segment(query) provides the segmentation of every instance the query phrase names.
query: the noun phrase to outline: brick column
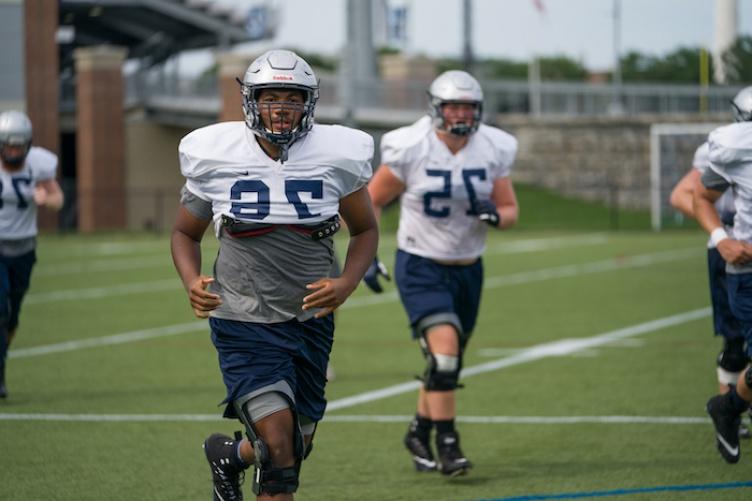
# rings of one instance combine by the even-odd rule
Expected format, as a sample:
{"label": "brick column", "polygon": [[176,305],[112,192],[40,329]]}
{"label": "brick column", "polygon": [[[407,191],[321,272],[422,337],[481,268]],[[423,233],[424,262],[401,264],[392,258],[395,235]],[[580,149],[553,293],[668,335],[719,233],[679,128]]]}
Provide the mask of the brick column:
{"label": "brick column", "polygon": [[123,110],[124,90],[122,67],[126,54],[126,49],[112,46],[98,46],[76,49],[74,55],[76,72],[77,160],[78,231],[87,232],[103,229],[121,229],[126,227],[125,190],[124,114]]}
{"label": "brick column", "polygon": [[[58,2],[46,0],[24,0],[24,43],[26,111],[33,124],[33,143],[59,155],[60,134],[59,127],[59,80],[58,75],[59,71],[58,48],[56,40],[56,32],[58,25]],[[57,214],[52,211],[41,209],[38,218],[39,227],[43,229],[57,229]]]}
{"label": "brick column", "polygon": [[219,121],[243,121],[244,117],[242,109],[242,97],[240,93],[240,87],[235,78],[242,79],[253,58],[248,56],[234,53],[224,53],[217,56],[217,60],[219,67],[218,76],[219,82],[219,90],[221,101],[221,108],[219,116]]}

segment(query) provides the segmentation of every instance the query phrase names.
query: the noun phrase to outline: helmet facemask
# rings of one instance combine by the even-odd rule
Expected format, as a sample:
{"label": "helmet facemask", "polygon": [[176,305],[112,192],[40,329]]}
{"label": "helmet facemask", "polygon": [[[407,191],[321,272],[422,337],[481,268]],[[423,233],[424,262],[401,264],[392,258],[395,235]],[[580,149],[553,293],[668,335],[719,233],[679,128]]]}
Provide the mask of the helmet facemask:
{"label": "helmet facemask", "polygon": [[31,147],[32,141],[32,126],[28,116],[19,111],[7,111],[0,114],[0,158],[4,165],[13,168],[17,168],[23,165]]}
{"label": "helmet facemask", "polygon": [[[450,70],[439,75],[431,84],[428,91],[429,103],[429,111],[434,128],[457,136],[467,136],[477,131],[482,120],[483,100],[483,93],[478,81],[467,72],[456,70]],[[450,104],[469,104],[473,106],[472,122],[466,123],[455,120],[447,121],[444,107]]]}
{"label": "helmet facemask", "polygon": [[[314,111],[317,95],[309,89],[301,87],[273,85],[251,87],[241,82],[241,91],[246,125],[256,135],[279,147],[281,155],[280,159],[283,163],[287,158],[287,151],[291,144],[305,135],[312,128]],[[259,95],[265,89],[298,90],[303,97],[302,102],[287,102],[275,101],[263,102],[258,100]],[[280,120],[273,119],[281,117],[292,122],[289,127]],[[263,114],[268,117],[269,127],[264,123]]]}
{"label": "helmet facemask", "polygon": [[[11,140],[0,142],[0,158],[5,166],[18,167],[22,166],[30,150],[31,145],[31,141],[22,141],[22,142]],[[9,151],[9,148],[13,148],[13,151]]]}
{"label": "helmet facemask", "polygon": [[[247,127],[257,136],[280,148],[280,162],[287,161],[289,146],[309,132],[313,126],[315,105],[318,99],[318,82],[313,71],[307,63],[293,52],[284,50],[271,50],[257,58],[248,68],[242,81],[239,80],[243,102],[243,110]],[[287,91],[299,91],[303,96],[302,102],[258,101],[263,90]],[[289,117],[292,122],[291,126],[272,120],[272,118]],[[268,124],[264,124],[264,116],[268,119]]]}
{"label": "helmet facemask", "polygon": [[[430,113],[434,128],[457,136],[467,136],[477,131],[482,119],[482,102],[478,101],[466,101],[444,100],[429,94],[430,104]],[[450,123],[446,119],[443,107],[448,104],[470,104],[474,106],[472,121],[468,123],[457,121]]]}

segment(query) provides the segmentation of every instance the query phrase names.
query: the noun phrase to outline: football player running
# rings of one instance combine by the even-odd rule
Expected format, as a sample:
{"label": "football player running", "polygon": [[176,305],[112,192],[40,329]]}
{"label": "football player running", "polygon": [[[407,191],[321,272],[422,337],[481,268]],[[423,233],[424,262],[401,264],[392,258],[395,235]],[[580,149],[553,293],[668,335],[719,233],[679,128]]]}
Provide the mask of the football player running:
{"label": "football player running", "polygon": [[[381,144],[381,164],[368,187],[378,220],[383,207],[399,196],[400,210],[395,276],[401,299],[411,324],[413,338],[418,340],[426,362],[418,397],[416,414],[403,440],[418,471],[438,471],[451,476],[465,474],[472,466],[462,451],[454,420],[456,415],[455,394],[467,344],[476,322],[483,281],[482,256],[488,228],[507,229],[518,221],[518,206],[510,174],[517,150],[517,140],[505,132],[481,123],[483,96],[479,83],[468,72],[448,71],[435,78],[429,89],[429,114],[413,124],[384,134]],[[382,292],[379,276],[389,278],[385,266],[376,258],[363,279],[374,292]],[[436,429],[436,457],[432,449],[430,438],[432,428]]]}
{"label": "football player running", "polygon": [[[373,139],[363,132],[345,127],[314,124],[314,113],[319,85],[310,66],[292,51],[271,50],[250,64],[241,83],[245,122],[225,122],[198,129],[184,137],[179,146],[180,168],[186,180],[172,235],[172,257],[196,317],[208,319],[227,393],[224,416],[242,421],[247,437],[212,434],[204,443],[204,452],[212,470],[215,500],[242,500],[241,480],[245,469],[254,464],[253,491],[259,499],[290,500],[297,488],[301,463],[310,451],[317,422],[322,418],[326,404],[324,396],[327,364],[333,341],[333,312],[353,292],[375,255],[378,233],[366,185],[372,174]],[[334,257],[332,235],[339,229],[338,212],[346,222],[350,241],[341,277],[328,277]],[[213,277],[201,273],[201,237],[212,220],[219,243]]]}
{"label": "football player running", "polygon": [[[699,223],[710,235],[711,241],[726,262],[728,297],[731,311],[741,324],[741,329],[746,341],[746,356],[752,355],[752,93],[750,88],[745,88],[732,101],[737,122],[714,130],[709,136],[709,169],[703,174],[694,195],[694,212]],[[712,419],[716,434],[716,447],[725,461],[735,463],[740,460],[739,428],[742,413],[749,408],[752,397],[752,368],[748,365],[740,370],[738,378],[725,394],[713,396],[707,403],[707,411]],[[734,217],[732,234],[725,227],[714,205],[729,187],[733,191],[736,213]]]}
{"label": "football player running", "polygon": [[[726,393],[731,385],[735,385],[741,372],[746,368],[749,360],[746,352],[744,336],[740,322],[736,319],[730,307],[726,282],[726,262],[710,239],[707,245],[707,265],[713,318],[714,334],[723,338],[723,347],[716,357],[716,370],[720,394]],[[690,218],[695,218],[693,196],[701,177],[709,168],[709,145],[707,141],[698,147],[694,155],[692,169],[683,177],[672,191],[670,199],[671,205]],[[732,231],[736,210],[734,203],[733,190],[726,190],[714,204],[720,220],[727,231]],[[750,438],[750,432],[746,425],[740,423],[739,433],[741,438]],[[752,96],[752,87],[747,87],[738,94],[737,99],[740,103],[745,95]],[[738,111],[734,116],[740,120]]]}
{"label": "football player running", "polygon": [[19,111],[7,111],[0,114],[0,398],[6,398],[5,371],[7,352],[17,330],[21,305],[29,286],[32,269],[36,261],[37,207],[46,207],[56,211],[63,207],[64,195],[56,179],[58,159],[55,154],[43,148],[32,145],[32,124],[27,115]]}

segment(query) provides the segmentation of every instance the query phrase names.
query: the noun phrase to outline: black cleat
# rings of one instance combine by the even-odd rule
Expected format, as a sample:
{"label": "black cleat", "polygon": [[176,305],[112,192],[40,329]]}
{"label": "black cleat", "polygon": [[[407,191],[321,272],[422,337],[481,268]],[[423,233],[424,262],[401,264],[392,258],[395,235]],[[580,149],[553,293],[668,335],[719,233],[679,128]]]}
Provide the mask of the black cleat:
{"label": "black cleat", "polygon": [[408,431],[403,440],[404,445],[412,455],[413,460],[416,471],[422,472],[437,471],[437,464],[428,442],[421,439],[418,434],[411,431]]}
{"label": "black cleat", "polygon": [[738,462],[740,458],[739,431],[741,420],[740,415],[733,411],[724,395],[718,395],[711,398],[706,405],[706,409],[712,420],[715,428],[717,448],[724,460],[728,463],[733,464]]}
{"label": "black cleat", "polygon": [[436,442],[438,457],[438,464],[439,470],[443,475],[452,476],[457,476],[466,474],[473,465],[464,455],[459,446],[459,435],[455,432],[439,434],[436,438]]}
{"label": "black cleat", "polygon": [[213,501],[243,501],[241,486],[244,478],[244,469],[238,467],[235,457],[236,441],[228,436],[216,433],[211,435],[203,444],[204,451],[211,468],[214,486],[213,495]]}
{"label": "black cleat", "polygon": [[0,382],[0,398],[4,398],[3,399],[7,398],[7,390],[5,385],[4,382]]}

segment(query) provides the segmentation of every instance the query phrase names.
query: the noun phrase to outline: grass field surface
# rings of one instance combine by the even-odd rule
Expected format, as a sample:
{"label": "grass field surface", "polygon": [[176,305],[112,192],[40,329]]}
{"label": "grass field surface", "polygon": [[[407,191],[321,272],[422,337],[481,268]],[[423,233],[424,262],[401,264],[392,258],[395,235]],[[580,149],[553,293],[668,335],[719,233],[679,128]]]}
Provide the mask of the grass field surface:
{"label": "grass field surface", "polygon": [[[706,399],[716,391],[715,358],[721,342],[712,336],[705,264],[705,237],[698,231],[608,233],[585,228],[561,231],[539,230],[530,224],[525,230],[492,233],[484,259],[486,281],[479,321],[465,358],[464,388],[458,392],[459,426],[465,452],[476,465],[469,476],[451,480],[415,471],[400,441],[415,405],[415,374],[423,371],[419,349],[410,339],[406,318],[391,282],[382,296],[360,288],[338,313],[333,361],[337,377],[326,389],[331,408],[316,435],[314,451],[303,467],[298,500],[464,500],[617,498],[632,500],[736,500],[750,497],[752,443],[742,442],[742,461],[733,467],[725,464],[715,450],[712,427],[703,410]],[[20,330],[10,353],[7,381],[10,398],[0,402],[0,500],[211,500],[211,480],[200,444],[212,431],[233,432],[239,425],[219,418],[224,391],[206,322],[193,318],[171,262],[167,235],[110,234],[94,236],[47,236],[40,239],[39,260],[22,314]],[[379,253],[388,264],[394,259],[395,239],[388,233],[383,236]],[[217,245],[207,234],[204,256],[208,272]],[[248,480],[245,497],[252,499]]]}

